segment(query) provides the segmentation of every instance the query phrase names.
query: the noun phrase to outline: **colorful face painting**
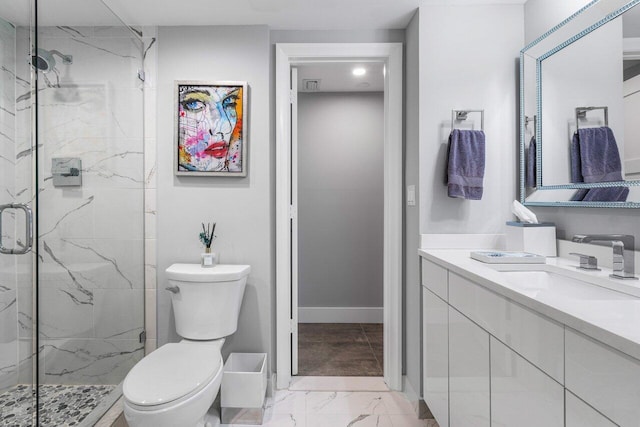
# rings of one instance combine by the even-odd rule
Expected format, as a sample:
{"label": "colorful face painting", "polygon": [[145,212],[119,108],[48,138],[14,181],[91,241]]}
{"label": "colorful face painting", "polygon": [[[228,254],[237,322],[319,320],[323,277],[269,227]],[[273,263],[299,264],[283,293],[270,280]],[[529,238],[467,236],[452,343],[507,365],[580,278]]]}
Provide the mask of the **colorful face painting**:
{"label": "colorful face painting", "polygon": [[178,119],[178,173],[202,173],[220,175],[244,175],[244,149],[243,106],[245,85],[241,84],[218,85],[214,84],[183,84],[177,83],[178,103],[177,109]]}

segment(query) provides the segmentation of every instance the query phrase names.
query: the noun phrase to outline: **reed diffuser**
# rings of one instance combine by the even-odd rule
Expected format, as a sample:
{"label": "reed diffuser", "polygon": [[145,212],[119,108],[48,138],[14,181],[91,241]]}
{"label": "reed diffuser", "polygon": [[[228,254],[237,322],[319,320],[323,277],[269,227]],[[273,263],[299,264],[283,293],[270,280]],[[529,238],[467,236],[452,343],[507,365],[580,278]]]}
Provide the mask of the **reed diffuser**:
{"label": "reed diffuser", "polygon": [[217,262],[217,258],[216,254],[211,252],[211,248],[212,244],[216,237],[214,233],[215,233],[216,223],[214,222],[213,224],[207,223],[206,229],[204,223],[202,223],[202,230],[199,235],[200,242],[205,246],[205,252],[201,254],[201,265],[206,268],[213,267]]}

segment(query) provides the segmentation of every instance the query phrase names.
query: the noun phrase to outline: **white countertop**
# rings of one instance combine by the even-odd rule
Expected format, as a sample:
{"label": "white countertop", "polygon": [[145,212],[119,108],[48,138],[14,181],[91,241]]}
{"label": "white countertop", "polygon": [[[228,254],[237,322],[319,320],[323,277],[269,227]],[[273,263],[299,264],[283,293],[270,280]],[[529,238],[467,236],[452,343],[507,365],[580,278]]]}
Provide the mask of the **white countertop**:
{"label": "white countertop", "polygon": [[[486,264],[470,258],[471,250],[451,249],[419,249],[419,253],[422,257],[520,304],[553,319],[635,358],[640,360],[640,281],[624,281],[608,278],[612,270],[604,269],[594,272],[584,272],[576,269],[577,260],[568,260],[561,258],[547,258],[547,264],[530,265],[512,264]],[[588,282],[577,286],[561,286],[530,291],[522,286],[514,286],[500,271],[523,271],[545,271]]]}

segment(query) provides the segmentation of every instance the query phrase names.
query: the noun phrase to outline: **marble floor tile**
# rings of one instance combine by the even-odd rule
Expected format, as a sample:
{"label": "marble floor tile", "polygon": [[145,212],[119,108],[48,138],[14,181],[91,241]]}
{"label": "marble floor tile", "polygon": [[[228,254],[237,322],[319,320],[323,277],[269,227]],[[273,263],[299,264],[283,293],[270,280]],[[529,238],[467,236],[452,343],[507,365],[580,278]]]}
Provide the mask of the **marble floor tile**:
{"label": "marble floor tile", "polygon": [[416,418],[415,415],[393,415],[389,415],[393,427],[440,427],[436,420],[421,420]]}
{"label": "marble floor tile", "polygon": [[299,413],[277,413],[265,414],[262,426],[265,427],[306,427],[306,414],[303,412]]}
{"label": "marble floor tile", "polygon": [[382,398],[386,409],[386,413],[390,414],[409,415],[415,416],[416,411],[411,403],[407,398],[404,393],[392,391],[382,394]]}
{"label": "marble floor tile", "polygon": [[289,390],[294,391],[390,391],[382,377],[361,377],[351,376],[347,377],[331,376],[297,376],[292,379]]}
{"label": "marble floor tile", "polygon": [[384,414],[380,415],[374,414],[348,415],[344,414],[332,414],[321,417],[318,417],[312,414],[307,414],[306,427],[380,427],[394,427],[389,416]]}
{"label": "marble floor tile", "polygon": [[386,413],[386,408],[383,402],[382,393],[378,392],[307,392],[306,408],[307,414],[335,414],[346,415],[381,414]]}
{"label": "marble floor tile", "polygon": [[268,399],[266,409],[273,414],[285,414],[302,413],[306,412],[306,393],[296,392],[285,390],[278,390],[273,398]]}
{"label": "marble floor tile", "polygon": [[[278,390],[273,398],[268,398],[263,421],[263,426],[274,427],[439,427],[435,420],[419,420],[414,412],[411,412],[411,406],[404,393],[387,391],[379,392],[320,392],[285,390]],[[220,427],[249,427],[236,424],[224,425]]]}

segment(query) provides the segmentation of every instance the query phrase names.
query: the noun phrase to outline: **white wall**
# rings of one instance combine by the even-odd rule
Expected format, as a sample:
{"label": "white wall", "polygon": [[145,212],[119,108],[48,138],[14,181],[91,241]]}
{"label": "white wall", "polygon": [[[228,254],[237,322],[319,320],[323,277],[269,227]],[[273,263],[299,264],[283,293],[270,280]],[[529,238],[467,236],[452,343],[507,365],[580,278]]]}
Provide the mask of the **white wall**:
{"label": "white wall", "polygon": [[592,0],[527,0],[525,4],[525,43],[528,44],[570,16]]}
{"label": "white wall", "polygon": [[[413,389],[420,394],[421,370],[421,290],[419,259],[417,252],[419,245],[419,225],[420,219],[418,206],[407,206],[405,199],[404,216],[404,262],[403,275],[405,284],[404,293],[404,323],[403,328],[404,338],[404,363],[406,376]],[[406,30],[405,61],[405,123],[404,182],[405,192],[408,185],[416,185],[416,195],[419,194],[418,182],[419,176],[419,128],[420,116],[419,93],[420,82],[419,53],[419,28],[420,11],[416,11]]]}
{"label": "white wall", "polygon": [[[420,118],[419,132],[420,144],[420,233],[503,233],[505,221],[511,218],[509,205],[516,196],[516,152],[518,141],[516,130],[518,100],[516,87],[518,54],[524,43],[523,5],[497,5],[467,6],[424,6],[420,8],[419,42],[420,50],[419,66],[420,74],[419,98]],[[483,197],[480,202],[448,198],[445,182],[447,141],[451,128],[450,123],[451,109],[485,109],[486,159]],[[480,119],[470,117],[478,125]]]}
{"label": "white wall", "polygon": [[298,155],[299,307],[382,307],[383,239],[384,216],[383,169],[384,93],[298,93]]}
{"label": "white wall", "polygon": [[[220,254],[221,263],[250,264],[252,269],[248,280],[236,333],[227,339],[223,352],[225,357],[231,351],[268,352],[274,367],[272,319],[275,308],[274,290],[273,163],[273,147],[270,123],[270,62],[269,31],[265,26],[214,27],[160,27],[158,31],[158,82],[157,86],[158,142],[157,200],[158,320],[158,345],[177,340],[169,295],[164,290],[167,284],[164,271],[172,264],[179,262],[198,263],[202,249],[197,237],[201,222],[217,221],[216,238],[213,249]],[[174,121],[174,80],[231,80],[248,81],[248,113],[247,122],[248,174],[246,178],[192,177],[177,177],[173,175]]]}

